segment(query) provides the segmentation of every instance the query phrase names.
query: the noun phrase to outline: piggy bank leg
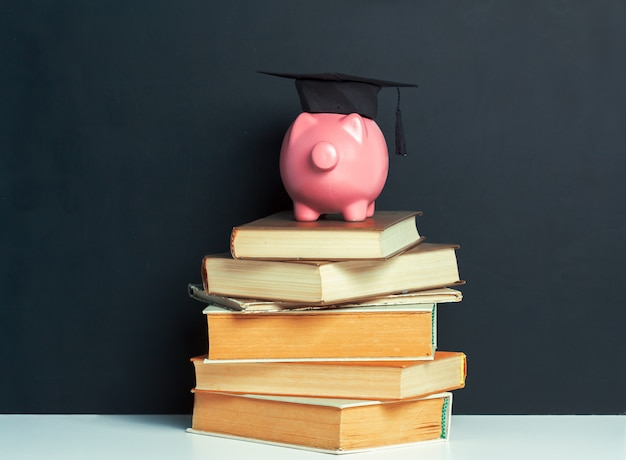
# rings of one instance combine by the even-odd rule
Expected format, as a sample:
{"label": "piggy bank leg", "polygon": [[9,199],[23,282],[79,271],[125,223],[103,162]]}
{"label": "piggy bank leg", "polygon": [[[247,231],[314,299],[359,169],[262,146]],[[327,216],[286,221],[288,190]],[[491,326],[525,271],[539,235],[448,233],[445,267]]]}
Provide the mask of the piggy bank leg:
{"label": "piggy bank leg", "polygon": [[374,215],[375,209],[375,201],[373,201],[368,205],[367,210],[367,214],[366,212],[367,217],[371,217]]}
{"label": "piggy bank leg", "polygon": [[362,221],[366,219],[368,211],[368,203],[365,201],[358,201],[345,207],[341,212],[344,220],[349,221]]}
{"label": "piggy bank leg", "polygon": [[306,205],[301,203],[294,202],[294,216],[297,221],[316,221],[320,217],[321,213],[320,213]]}

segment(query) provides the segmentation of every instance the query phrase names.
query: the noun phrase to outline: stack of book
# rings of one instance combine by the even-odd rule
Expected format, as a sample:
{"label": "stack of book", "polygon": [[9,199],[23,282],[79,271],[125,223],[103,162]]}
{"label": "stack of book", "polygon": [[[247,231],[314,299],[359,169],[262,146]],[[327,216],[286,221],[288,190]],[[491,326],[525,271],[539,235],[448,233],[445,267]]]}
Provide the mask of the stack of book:
{"label": "stack of book", "polygon": [[353,452],[448,438],[453,391],[466,385],[466,354],[437,350],[437,305],[462,300],[462,294],[453,287],[463,283],[459,276],[456,254],[457,245],[425,242],[417,227],[418,212],[378,211],[364,222],[347,222],[329,215],[315,222],[296,222],[290,212],[279,213],[232,228],[229,254],[206,255],[202,262],[202,285],[189,285],[191,296],[206,303],[205,313],[208,329],[208,354],[192,359],[196,377],[192,426],[187,431],[335,453]]}

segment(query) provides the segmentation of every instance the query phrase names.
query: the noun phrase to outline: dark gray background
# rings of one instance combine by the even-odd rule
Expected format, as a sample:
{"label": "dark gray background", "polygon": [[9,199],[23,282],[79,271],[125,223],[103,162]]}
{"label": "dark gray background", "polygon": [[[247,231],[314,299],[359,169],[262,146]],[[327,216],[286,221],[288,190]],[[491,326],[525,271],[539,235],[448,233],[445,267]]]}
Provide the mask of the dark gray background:
{"label": "dark gray background", "polygon": [[[2,2],[0,13],[0,185],[2,274],[0,278],[0,412],[189,413],[194,372],[188,358],[205,352],[206,336],[202,305],[186,297],[186,284],[199,281],[202,255],[226,250],[231,227],[291,206],[279,179],[277,161],[283,133],[300,110],[293,82],[257,74],[258,69],[291,72],[338,72],[417,83],[420,88],[403,90],[402,102],[409,157],[391,157],[388,180],[377,208],[423,210],[418,226],[431,242],[458,242],[464,302],[439,308],[439,347],[466,352],[470,361],[467,387],[455,395],[455,413],[613,414],[626,412],[624,270],[626,139],[626,4],[621,1],[277,1],[41,1]],[[378,122],[392,144],[395,90],[382,91]]]}

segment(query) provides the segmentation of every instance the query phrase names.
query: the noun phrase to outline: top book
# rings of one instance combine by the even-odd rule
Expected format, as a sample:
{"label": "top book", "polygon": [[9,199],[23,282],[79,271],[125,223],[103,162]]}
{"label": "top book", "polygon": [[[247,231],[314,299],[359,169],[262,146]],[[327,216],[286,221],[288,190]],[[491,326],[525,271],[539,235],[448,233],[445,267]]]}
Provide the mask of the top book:
{"label": "top book", "polygon": [[232,228],[230,246],[232,258],[243,259],[271,259],[332,260],[359,259],[384,259],[389,258],[424,240],[418,232],[416,218],[422,212],[412,211],[376,211],[372,217],[360,222],[350,222],[333,215],[327,215],[314,222],[304,222],[296,221],[291,211],[284,211]]}

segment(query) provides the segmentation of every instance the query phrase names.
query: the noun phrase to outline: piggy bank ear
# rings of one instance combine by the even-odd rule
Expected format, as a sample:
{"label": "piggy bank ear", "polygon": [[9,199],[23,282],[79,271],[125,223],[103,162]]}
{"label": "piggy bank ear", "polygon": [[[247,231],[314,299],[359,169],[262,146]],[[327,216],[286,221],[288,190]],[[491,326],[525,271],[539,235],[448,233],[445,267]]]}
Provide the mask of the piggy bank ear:
{"label": "piggy bank ear", "polygon": [[303,133],[307,131],[318,122],[317,118],[310,113],[306,112],[302,112],[296,119],[293,123],[291,128],[290,139],[292,141],[296,141]]}
{"label": "piggy bank ear", "polygon": [[361,116],[355,113],[352,113],[342,118],[341,121],[342,128],[349,134],[358,142],[361,143],[367,135],[366,128],[365,124]]}

